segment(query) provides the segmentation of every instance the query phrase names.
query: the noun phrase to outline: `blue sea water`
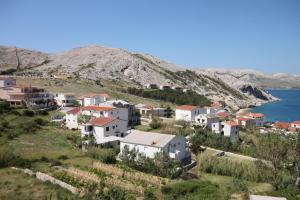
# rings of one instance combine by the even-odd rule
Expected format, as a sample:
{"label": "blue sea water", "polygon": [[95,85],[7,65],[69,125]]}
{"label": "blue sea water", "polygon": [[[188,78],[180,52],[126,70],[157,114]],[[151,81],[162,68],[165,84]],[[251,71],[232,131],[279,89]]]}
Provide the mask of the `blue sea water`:
{"label": "blue sea water", "polygon": [[280,98],[281,100],[279,101],[268,103],[258,107],[253,108],[251,112],[258,112],[262,113],[266,116],[266,120],[269,121],[281,121],[290,122],[298,120],[300,120],[300,89],[268,89],[267,91],[274,96]]}

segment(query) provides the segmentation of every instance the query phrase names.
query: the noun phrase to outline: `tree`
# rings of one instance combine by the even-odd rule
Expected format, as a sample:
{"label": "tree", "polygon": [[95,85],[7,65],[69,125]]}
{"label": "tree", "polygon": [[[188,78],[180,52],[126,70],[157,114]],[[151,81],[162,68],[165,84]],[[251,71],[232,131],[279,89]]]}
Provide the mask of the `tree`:
{"label": "tree", "polygon": [[172,115],[172,111],[173,112],[171,108],[170,107],[169,105],[166,109],[166,115],[169,119]]}
{"label": "tree", "polygon": [[190,142],[191,143],[190,148],[193,154],[194,153],[196,155],[197,155],[205,150],[205,148],[200,147],[203,145],[203,141],[202,137],[198,136],[200,135],[195,134],[191,137]]}
{"label": "tree", "polygon": [[296,181],[295,184],[295,186],[300,188],[300,132],[299,132],[292,138],[290,138],[291,142],[289,154],[291,161],[293,164],[293,169]]}
{"label": "tree", "polygon": [[270,133],[260,138],[259,142],[258,143],[258,154],[263,158],[270,161],[272,164],[272,171],[273,175],[272,179],[274,185],[276,189],[279,189],[279,185],[281,181],[281,177],[282,178],[280,173],[284,166],[285,161],[287,160],[288,146],[286,140],[282,138],[283,137],[278,134]]}
{"label": "tree", "polygon": [[161,127],[162,125],[162,124],[159,119],[160,118],[155,117],[153,118],[152,119],[152,120],[150,124],[149,123],[150,128],[155,129],[157,129]]}

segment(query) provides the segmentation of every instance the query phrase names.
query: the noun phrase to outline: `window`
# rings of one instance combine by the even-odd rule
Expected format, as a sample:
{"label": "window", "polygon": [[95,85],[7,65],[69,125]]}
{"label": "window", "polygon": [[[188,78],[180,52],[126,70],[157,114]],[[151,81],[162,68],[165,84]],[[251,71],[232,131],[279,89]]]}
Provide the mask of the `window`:
{"label": "window", "polygon": [[115,126],[118,127],[118,125]]}
{"label": "window", "polygon": [[109,127],[106,127],[106,131],[109,131]]}
{"label": "window", "polygon": [[112,126],[112,129],[115,129],[115,126]]}

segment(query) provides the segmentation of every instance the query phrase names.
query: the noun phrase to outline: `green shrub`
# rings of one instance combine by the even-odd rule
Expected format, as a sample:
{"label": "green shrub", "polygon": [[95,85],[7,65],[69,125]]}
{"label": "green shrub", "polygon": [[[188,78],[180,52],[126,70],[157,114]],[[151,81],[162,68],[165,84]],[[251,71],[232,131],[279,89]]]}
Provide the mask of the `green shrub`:
{"label": "green shrub", "polygon": [[66,160],[70,158],[66,155],[61,155],[57,158],[60,160]]}
{"label": "green shrub", "polygon": [[15,153],[13,148],[8,146],[1,146],[0,149],[0,168],[13,166],[24,167],[30,167],[31,165],[30,161],[26,160],[22,158],[18,155]]}
{"label": "green shrub", "polygon": [[35,112],[34,114],[34,111],[26,109],[26,110],[23,111],[23,115],[26,116],[30,117],[34,116]]}
{"label": "green shrub", "polygon": [[47,125],[47,121],[41,118],[37,118],[33,121],[38,125],[43,126]]}
{"label": "green shrub", "polygon": [[162,127],[162,123],[160,122],[159,118],[153,118],[150,124],[149,123],[150,128],[154,129],[158,129],[158,128]]}
{"label": "green shrub", "polygon": [[90,147],[89,149],[88,147],[87,155],[92,158],[97,159],[104,163],[108,164],[112,164],[116,163],[116,153],[114,149],[101,148],[95,147]]}

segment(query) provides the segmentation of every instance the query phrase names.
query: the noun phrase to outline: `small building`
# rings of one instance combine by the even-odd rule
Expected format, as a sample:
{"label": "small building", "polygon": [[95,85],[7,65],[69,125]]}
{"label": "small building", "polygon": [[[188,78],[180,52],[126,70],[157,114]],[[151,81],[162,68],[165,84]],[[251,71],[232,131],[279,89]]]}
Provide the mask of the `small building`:
{"label": "small building", "polygon": [[111,117],[101,117],[97,118],[93,118],[88,122],[80,126],[81,131],[81,135],[82,137],[92,135],[94,136],[96,144],[110,144],[114,146],[118,145],[121,138],[125,137],[127,134],[127,121],[121,120],[117,118]]}
{"label": "small building", "polygon": [[300,121],[295,121],[291,123],[291,127],[297,129],[295,130],[299,130],[300,128]]}
{"label": "small building", "polygon": [[0,88],[9,87],[16,86],[16,79],[11,77],[1,76],[0,77]]}
{"label": "small building", "polygon": [[170,89],[172,88],[168,85],[160,85],[159,89],[162,90]]}
{"label": "small building", "polygon": [[248,117],[249,117],[255,120],[256,124],[257,127],[261,127],[264,126],[265,122],[265,116],[261,113],[249,113],[245,116]]}
{"label": "small building", "polygon": [[230,114],[226,112],[217,112],[216,115],[221,119],[227,119],[231,117],[231,114]]}
{"label": "small building", "polygon": [[182,91],[185,93],[191,92],[193,90],[187,89],[183,89]]}
{"label": "small building", "polygon": [[245,117],[236,117],[235,121],[241,126],[248,128],[252,128],[256,127],[256,121],[254,119]]}
{"label": "small building", "polygon": [[77,129],[79,128],[78,119],[79,116],[81,112],[81,108],[79,107],[75,107],[77,108],[74,108],[66,112],[66,127],[69,129]]}
{"label": "small building", "polygon": [[274,129],[279,130],[277,129],[282,130],[289,130],[291,126],[291,124],[287,122],[280,122],[279,121],[275,122],[272,126]]}
{"label": "small building", "polygon": [[57,105],[61,107],[66,107],[73,106],[76,100],[75,94],[71,93],[57,93],[54,98],[56,102]]}
{"label": "small building", "polygon": [[147,84],[145,87],[148,89],[158,89],[158,85],[156,84]]}
{"label": "small building", "polygon": [[146,157],[153,158],[155,154],[163,151],[167,152],[170,157],[178,160],[188,165],[191,161],[191,154],[188,146],[187,141],[184,137],[180,136],[150,132],[145,132],[137,130],[131,130],[131,133],[124,138],[120,142],[120,154],[126,145],[130,150],[135,149],[140,153],[144,154]]}
{"label": "small building", "polygon": [[135,107],[139,112],[142,117],[144,117],[151,118],[156,116],[157,117],[167,117],[167,109],[165,108],[156,107],[149,105],[141,104],[136,105]]}
{"label": "small building", "polygon": [[231,138],[230,139],[230,141],[234,143],[235,142],[239,139],[239,124],[235,122],[231,121],[225,121],[223,122],[213,123],[212,126],[212,132],[223,135],[223,136]]}
{"label": "small building", "polygon": [[221,122],[220,121],[220,120],[218,116],[214,114],[200,114],[195,117],[195,124],[198,125],[209,128],[210,130],[211,128],[213,123]]}
{"label": "small building", "polygon": [[190,122],[195,122],[195,117],[200,114],[206,114],[206,109],[202,108],[198,106],[188,105],[180,105],[182,106],[177,106],[175,112],[175,120],[182,120]]}
{"label": "small building", "polygon": [[90,93],[85,95],[84,95],[79,98],[79,102],[81,106],[88,106],[93,105],[91,106],[96,106],[103,102],[108,101],[108,99],[111,97],[106,93],[98,93],[100,94],[94,93]]}

